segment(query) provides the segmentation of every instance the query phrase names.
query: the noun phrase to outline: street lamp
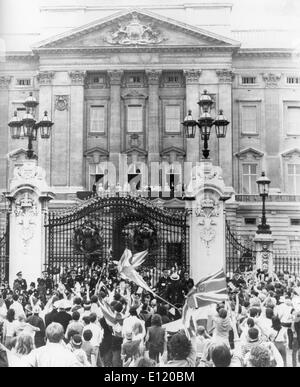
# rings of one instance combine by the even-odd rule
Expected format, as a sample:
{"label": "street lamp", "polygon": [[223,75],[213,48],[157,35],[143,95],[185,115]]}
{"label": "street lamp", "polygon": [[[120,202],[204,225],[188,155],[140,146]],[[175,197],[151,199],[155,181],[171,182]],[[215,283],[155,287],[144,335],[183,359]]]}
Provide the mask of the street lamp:
{"label": "street lamp", "polygon": [[205,89],[198,103],[201,109],[201,115],[198,121],[194,120],[191,109],[188,114],[183,123],[185,134],[187,138],[195,138],[196,129],[197,125],[200,128],[201,140],[204,141],[204,148],[202,152],[205,159],[209,158],[210,151],[208,148],[208,143],[210,138],[212,127],[215,126],[216,134],[217,138],[226,138],[227,128],[230,122],[226,118],[223,114],[222,109],[214,120],[210,114],[213,103],[212,99]]}
{"label": "street lamp", "polygon": [[266,213],[265,203],[267,198],[269,194],[269,187],[271,182],[265,175],[265,171],[264,173],[263,171],[261,176],[257,181],[259,193],[262,198],[262,214],[261,223],[258,227],[257,234],[271,234],[270,225],[267,224]]}
{"label": "street lamp", "polygon": [[45,111],[44,116],[40,122],[37,122],[34,117],[36,109],[39,104],[31,92],[29,96],[23,104],[26,109],[26,113],[22,120],[18,116],[17,111],[15,112],[13,117],[8,124],[10,128],[11,136],[12,139],[21,139],[25,137],[28,139],[27,159],[34,159],[33,142],[37,140],[38,129],[40,129],[41,139],[50,139],[51,129],[54,124],[48,117],[48,113]]}

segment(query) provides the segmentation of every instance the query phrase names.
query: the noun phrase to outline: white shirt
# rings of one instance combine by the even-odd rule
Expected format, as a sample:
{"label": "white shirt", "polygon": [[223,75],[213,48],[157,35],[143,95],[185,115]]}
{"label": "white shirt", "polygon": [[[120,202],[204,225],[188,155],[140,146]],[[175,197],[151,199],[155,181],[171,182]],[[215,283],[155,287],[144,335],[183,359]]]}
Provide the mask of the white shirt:
{"label": "white shirt", "polygon": [[7,309],[5,303],[3,303],[3,304],[0,308],[0,323],[4,321],[6,317],[7,313]]}
{"label": "white shirt", "polygon": [[[135,334],[135,335],[133,339],[135,339],[136,335],[144,337],[146,333],[144,321],[140,320],[138,317],[134,316],[129,316],[124,320],[122,332],[124,337],[127,334],[125,333],[131,332]],[[134,328],[135,330],[140,325],[142,332],[134,332]]]}
{"label": "white shirt", "polygon": [[28,355],[27,361],[29,366],[33,367],[48,368],[64,368],[83,367],[77,359],[75,355],[62,344],[51,343],[47,343],[47,345],[38,349],[32,351],[30,355]]}
{"label": "white shirt", "polygon": [[15,319],[17,320],[20,316],[24,316],[25,318],[25,315],[23,307],[18,301],[14,301],[12,305],[11,304],[10,309],[13,309],[15,312]]}
{"label": "white shirt", "polygon": [[84,332],[88,330],[89,330],[92,332],[93,336],[90,342],[93,347],[97,347],[100,346],[101,343],[103,338],[103,328],[98,325],[94,323],[89,323],[91,324],[86,325],[83,331]]}
{"label": "white shirt", "polygon": [[292,306],[287,305],[286,303],[283,303],[281,304],[275,308],[275,313],[279,318],[281,321],[281,323],[284,323],[289,324],[287,323],[292,323],[293,319],[293,317],[291,313],[292,309]]}

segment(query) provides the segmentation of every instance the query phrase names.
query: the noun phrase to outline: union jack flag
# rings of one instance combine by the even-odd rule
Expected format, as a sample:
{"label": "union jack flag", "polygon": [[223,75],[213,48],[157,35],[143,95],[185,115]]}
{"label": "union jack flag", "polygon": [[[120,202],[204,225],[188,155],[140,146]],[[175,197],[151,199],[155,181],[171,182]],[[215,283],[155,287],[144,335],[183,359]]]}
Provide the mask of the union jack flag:
{"label": "union jack flag", "polygon": [[226,280],[226,276],[223,270],[221,270],[214,274],[201,279],[199,283],[194,287],[188,295],[186,302],[183,308],[183,313],[182,317],[184,326],[188,327],[190,324],[192,310],[202,308],[210,305],[214,303],[218,303],[229,300],[228,299]]}

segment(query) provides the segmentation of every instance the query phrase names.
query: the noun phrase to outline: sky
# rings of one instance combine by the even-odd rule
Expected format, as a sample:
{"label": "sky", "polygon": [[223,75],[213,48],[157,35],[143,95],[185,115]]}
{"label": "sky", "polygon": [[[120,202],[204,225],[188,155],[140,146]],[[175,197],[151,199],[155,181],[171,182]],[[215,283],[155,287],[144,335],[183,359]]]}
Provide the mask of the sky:
{"label": "sky", "polygon": [[[233,29],[266,28],[275,28],[279,29],[294,28],[300,28],[300,0],[180,0],[160,0],[162,3],[171,1],[185,3],[230,3],[234,5],[232,13],[232,25]],[[0,28],[7,28],[17,30],[18,32],[29,31],[34,32],[39,30],[38,9],[39,3],[59,3],[63,5],[70,3],[84,4],[85,0],[0,0]],[[104,1],[107,5],[107,0],[88,0],[87,2],[95,4],[103,4]],[[119,2],[130,3],[131,0],[110,0],[109,3]],[[151,1],[156,3],[156,0]]]}

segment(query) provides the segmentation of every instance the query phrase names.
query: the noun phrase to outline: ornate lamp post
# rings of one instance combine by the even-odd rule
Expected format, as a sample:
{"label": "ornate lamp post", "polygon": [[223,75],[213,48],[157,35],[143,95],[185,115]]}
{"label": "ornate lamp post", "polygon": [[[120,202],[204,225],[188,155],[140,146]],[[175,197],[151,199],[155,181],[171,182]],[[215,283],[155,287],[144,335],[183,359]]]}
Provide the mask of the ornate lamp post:
{"label": "ornate lamp post", "polygon": [[268,198],[269,192],[269,187],[271,182],[265,175],[265,171],[264,173],[263,171],[261,176],[257,181],[260,196],[262,197],[262,214],[261,223],[258,227],[257,234],[272,234],[271,230],[270,229],[270,225],[267,224],[266,213],[266,209],[265,204],[267,196]]}
{"label": "ornate lamp post", "polygon": [[18,116],[17,111],[15,112],[13,117],[8,124],[10,128],[11,135],[12,139],[19,139],[28,138],[27,159],[34,159],[33,142],[37,140],[38,129],[40,129],[41,139],[49,139],[51,134],[51,129],[54,124],[48,117],[48,113],[45,111],[44,116],[40,122],[37,122],[34,117],[35,117],[36,109],[39,103],[37,101],[33,96],[32,91],[29,96],[23,104],[27,111],[22,120]]}
{"label": "ornate lamp post", "polygon": [[213,103],[212,99],[205,89],[202,95],[198,104],[201,108],[201,115],[198,121],[194,120],[191,109],[188,114],[183,123],[185,134],[187,138],[194,138],[195,136],[197,125],[200,129],[201,139],[204,143],[203,155],[204,159],[209,159],[210,150],[208,148],[208,143],[210,138],[212,127],[215,126],[216,134],[217,138],[226,138],[227,128],[230,122],[226,118],[223,114],[222,109],[214,120],[211,115],[211,110]]}

